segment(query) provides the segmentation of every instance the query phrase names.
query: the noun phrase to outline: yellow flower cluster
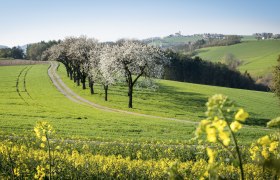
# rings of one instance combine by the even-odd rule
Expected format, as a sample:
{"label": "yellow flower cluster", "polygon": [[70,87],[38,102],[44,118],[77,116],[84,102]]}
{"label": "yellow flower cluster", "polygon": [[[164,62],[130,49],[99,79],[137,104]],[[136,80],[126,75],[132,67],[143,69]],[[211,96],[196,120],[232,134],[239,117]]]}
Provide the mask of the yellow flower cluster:
{"label": "yellow flower cluster", "polygon": [[268,160],[272,157],[279,158],[280,160],[280,153],[279,155],[280,150],[279,145],[279,137],[277,138],[272,138],[267,135],[260,138],[259,138],[257,142],[252,144],[250,150],[251,155],[251,159],[253,160],[262,162],[263,161]]}
{"label": "yellow flower cluster", "polygon": [[[137,159],[131,160],[130,158],[113,155],[106,156],[102,155],[95,155],[91,153],[84,153],[74,150],[62,149],[60,151],[56,150],[53,153],[54,158],[53,174],[53,178],[66,179],[102,179],[106,178],[119,179],[168,179],[171,173],[171,168],[175,163],[177,176],[187,179],[198,179],[204,175],[207,168],[207,161],[198,158],[196,161],[189,161],[183,162],[176,160],[165,159],[153,160],[154,159],[147,160]],[[29,179],[43,179],[47,177],[50,170],[47,162],[48,158],[48,151],[41,149],[28,148],[24,145],[10,144],[5,142],[0,144],[0,159],[2,167],[0,177],[2,180],[12,176],[10,169],[10,165],[14,165],[14,176]],[[237,176],[239,172],[238,168],[226,164],[222,164],[216,167],[220,176],[226,179],[232,179]],[[253,173],[263,179],[261,167],[250,163],[244,165],[250,167],[246,172],[246,177],[250,178]],[[209,149],[208,152],[209,156],[214,156],[214,152]],[[214,159],[209,159],[210,164]]]}
{"label": "yellow flower cluster", "polygon": [[230,125],[230,127],[233,132],[237,132],[238,130],[242,128],[242,124],[239,122],[245,122],[245,121],[249,116],[249,114],[248,113],[243,110],[245,109],[240,108],[242,109],[239,109],[237,113],[235,115],[235,119]]}
{"label": "yellow flower cluster", "polygon": [[196,133],[198,136],[203,133],[205,132],[207,136],[207,141],[209,142],[216,143],[217,141],[222,143],[223,145],[228,146],[230,142],[230,137],[229,132],[226,131],[225,128],[227,126],[227,122],[224,120],[220,119],[217,117],[215,117],[213,121],[206,119],[207,120],[202,120],[196,131]]}
{"label": "yellow flower cluster", "polygon": [[41,148],[44,148],[45,146],[46,141],[48,141],[51,135],[52,135],[56,132],[53,129],[53,128],[49,123],[44,121],[39,121],[41,122],[37,122],[36,126],[34,127],[34,131],[36,135],[37,138],[41,141],[42,141],[40,145]]}
{"label": "yellow flower cluster", "polygon": [[[218,94],[209,98],[208,102],[206,103],[207,107],[207,111],[206,114],[208,118],[201,121],[196,131],[197,138],[198,137],[205,133],[207,142],[216,143],[222,146],[226,150],[230,153],[231,157],[235,158],[237,157],[239,165],[240,171],[240,178],[243,179],[244,177],[244,171],[243,171],[241,155],[237,142],[236,138],[234,133],[241,129],[243,125],[239,122],[244,122],[250,115],[241,108],[234,114],[234,105],[225,95]],[[209,160],[208,161],[209,165],[206,174],[213,173],[213,168],[215,167],[214,163],[215,159],[215,151],[208,147],[206,149]],[[236,157],[230,148],[228,147],[231,141],[231,137],[234,142]]]}

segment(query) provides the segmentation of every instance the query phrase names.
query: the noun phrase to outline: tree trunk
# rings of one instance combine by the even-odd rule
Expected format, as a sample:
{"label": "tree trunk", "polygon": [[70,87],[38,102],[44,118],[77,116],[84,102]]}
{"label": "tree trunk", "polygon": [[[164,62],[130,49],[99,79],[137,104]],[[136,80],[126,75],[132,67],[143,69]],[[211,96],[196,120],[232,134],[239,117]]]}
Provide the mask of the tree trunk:
{"label": "tree trunk", "polygon": [[83,90],[84,89],[86,89],[86,76],[84,75],[82,75],[82,79],[81,79],[83,87],[82,85]]}
{"label": "tree trunk", "polygon": [[90,82],[90,86],[89,84],[90,88],[91,94],[94,94],[94,88],[93,87],[94,83],[92,82]]}
{"label": "tree trunk", "polygon": [[108,97],[107,99],[108,95],[108,85],[104,85],[105,95],[105,101],[107,101]]}
{"label": "tree trunk", "polygon": [[77,76],[76,82],[77,86],[80,86],[80,80]]}
{"label": "tree trunk", "polygon": [[88,78],[89,86],[91,94],[94,94],[94,86],[93,88],[94,84],[93,80],[89,77]]}
{"label": "tree trunk", "polygon": [[91,85],[91,79],[92,78],[88,77],[88,82],[89,88]]}
{"label": "tree trunk", "polygon": [[129,86],[129,92],[128,90],[129,102],[128,107],[131,108],[132,108],[132,100],[133,88],[132,84],[130,85]]}
{"label": "tree trunk", "polygon": [[80,73],[81,74],[77,69],[76,76],[76,82],[77,86],[80,86],[80,81],[81,77]]}
{"label": "tree trunk", "polygon": [[68,68],[66,68],[67,73],[67,77],[70,77],[70,72]]}
{"label": "tree trunk", "polygon": [[74,69],[73,75],[73,79],[74,83],[76,83],[77,77],[77,73]]}
{"label": "tree trunk", "polygon": [[70,79],[71,80],[73,80],[73,71],[71,70],[69,71]]}

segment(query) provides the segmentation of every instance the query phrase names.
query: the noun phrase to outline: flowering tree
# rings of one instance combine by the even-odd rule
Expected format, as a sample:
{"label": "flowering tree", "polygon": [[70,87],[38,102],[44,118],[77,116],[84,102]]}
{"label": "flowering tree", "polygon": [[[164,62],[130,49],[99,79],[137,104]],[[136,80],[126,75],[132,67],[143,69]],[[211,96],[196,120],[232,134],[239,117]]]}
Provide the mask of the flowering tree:
{"label": "flowering tree", "polygon": [[165,57],[163,52],[158,48],[144,44],[138,41],[128,40],[121,40],[108,51],[102,55],[102,62],[101,60],[102,71],[109,73],[118,74],[124,76],[128,87],[128,92],[129,100],[128,107],[132,109],[132,102],[133,88],[138,79],[142,76],[159,78],[162,74],[164,65],[167,63],[167,59]]}
{"label": "flowering tree", "polygon": [[[108,93],[108,89],[109,85],[114,84],[117,76],[114,76],[109,66],[108,68],[106,63],[100,63],[106,61],[107,54],[111,52],[112,48],[112,46],[108,45],[109,44],[105,45],[100,44],[90,51],[89,71],[89,81],[91,82],[90,86],[93,87],[93,82],[93,80],[98,83],[102,84],[105,92],[105,101],[107,101]],[[92,89],[91,93],[93,94],[93,88]]]}
{"label": "flowering tree", "polygon": [[[73,77],[74,69],[73,62],[70,57],[69,52],[70,45],[74,43],[77,39],[78,38],[70,37],[66,37],[62,42],[58,44],[53,46],[46,51],[46,55],[48,55],[48,59],[51,60],[56,60],[64,64],[66,68],[67,74],[68,78],[69,76],[72,81]],[[76,81],[76,79],[74,76],[74,80]]]}
{"label": "flowering tree", "polygon": [[70,45],[68,54],[71,58],[72,62],[73,60],[74,70],[76,71],[77,81],[77,85],[79,85],[79,81],[80,79],[83,85],[83,89],[86,89],[86,85],[85,84],[87,75],[88,77],[89,67],[90,51],[96,47],[97,45],[97,40],[93,38],[88,38],[85,36],[80,36],[75,42]]}

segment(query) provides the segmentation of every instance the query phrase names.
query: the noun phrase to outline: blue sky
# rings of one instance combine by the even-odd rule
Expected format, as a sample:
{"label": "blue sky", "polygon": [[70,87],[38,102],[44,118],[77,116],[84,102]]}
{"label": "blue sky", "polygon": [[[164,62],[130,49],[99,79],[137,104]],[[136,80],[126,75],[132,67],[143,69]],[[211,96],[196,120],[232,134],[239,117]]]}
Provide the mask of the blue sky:
{"label": "blue sky", "polygon": [[278,13],[280,5],[280,1],[276,0],[139,0],[137,1],[129,0],[57,0],[0,0],[0,44],[10,46],[26,44],[43,40],[62,39],[66,36],[72,36],[86,35],[90,37],[94,37],[102,41],[113,41],[122,38],[136,38],[140,39],[157,36],[165,36],[180,31],[184,34],[209,33],[240,34],[244,35],[259,32],[265,32],[280,33],[280,14]]}

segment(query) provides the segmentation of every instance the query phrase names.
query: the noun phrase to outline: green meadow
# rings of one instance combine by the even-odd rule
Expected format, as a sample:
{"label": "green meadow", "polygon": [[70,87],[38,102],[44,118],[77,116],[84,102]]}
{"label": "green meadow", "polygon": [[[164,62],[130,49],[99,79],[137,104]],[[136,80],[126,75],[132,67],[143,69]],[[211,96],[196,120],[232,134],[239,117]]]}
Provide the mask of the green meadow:
{"label": "green meadow", "polygon": [[109,86],[108,101],[104,101],[104,91],[102,86],[97,84],[95,86],[95,94],[91,96],[89,89],[83,90],[70,80],[66,75],[66,71],[63,65],[58,68],[58,72],[63,81],[78,94],[91,101],[108,107],[125,110],[141,113],[165,117],[176,118],[185,120],[198,121],[205,117],[204,112],[206,111],[205,104],[208,98],[209,97],[215,94],[222,94],[226,95],[240,107],[244,107],[250,114],[250,117],[247,123],[254,124],[260,124],[264,125],[265,122],[280,115],[279,108],[279,102],[273,93],[255,91],[229,88],[196,84],[179,82],[166,80],[156,80],[158,88],[159,89],[153,90],[142,88],[135,88],[133,99],[134,107],[132,110],[128,108],[127,86],[125,85]]}
{"label": "green meadow", "polygon": [[186,44],[190,42],[195,42],[195,41],[203,39],[204,38],[200,35],[196,36],[179,36],[165,37],[161,39],[156,39],[151,42],[150,43],[150,44],[158,46],[162,45],[163,46],[169,46],[182,44]]}
{"label": "green meadow", "polygon": [[[149,140],[170,141],[183,141],[191,139],[194,135],[197,124],[180,121],[176,121],[132,115],[116,112],[108,112],[84,105],[78,104],[68,99],[55,88],[47,74],[48,64],[40,64],[42,65],[10,66],[0,66],[0,77],[1,81],[0,90],[0,130],[2,135],[14,135],[30,134],[33,130],[34,125],[38,121],[49,121],[60,135],[66,138],[91,139],[93,140],[100,139],[108,141],[113,140],[130,140],[145,141]],[[263,127],[264,122],[278,115],[279,115],[277,99],[270,93],[259,92],[200,85],[170,81],[160,80],[158,90],[138,89],[134,91],[134,108],[131,110],[140,113],[148,114],[166,117],[173,117],[184,120],[193,121],[198,121],[204,118],[205,104],[208,97],[216,93],[222,93],[229,96],[249,112],[251,116],[249,120],[252,126],[243,128],[238,135],[243,144],[249,142],[257,137],[267,134],[267,130]],[[88,90],[82,90],[66,77],[65,68],[61,65],[58,70],[59,74],[69,87],[82,96],[92,101],[105,106],[127,110],[126,86],[119,85],[110,87],[108,103],[103,101],[103,91],[100,85],[95,86],[96,94],[90,95]]]}
{"label": "green meadow", "polygon": [[197,56],[201,57],[202,59],[211,61],[216,62],[220,62],[225,55],[229,53],[233,54],[237,58],[244,62],[238,69],[243,72],[247,70],[251,75],[255,76],[261,76],[266,74],[272,71],[273,67],[277,64],[277,60],[280,53],[280,40],[266,40],[254,41],[255,40],[248,41],[250,40],[238,44],[227,46],[223,46],[204,48],[197,50]]}

